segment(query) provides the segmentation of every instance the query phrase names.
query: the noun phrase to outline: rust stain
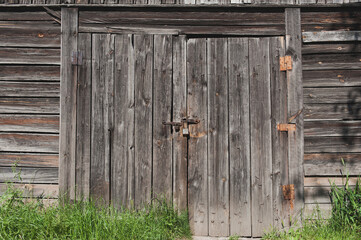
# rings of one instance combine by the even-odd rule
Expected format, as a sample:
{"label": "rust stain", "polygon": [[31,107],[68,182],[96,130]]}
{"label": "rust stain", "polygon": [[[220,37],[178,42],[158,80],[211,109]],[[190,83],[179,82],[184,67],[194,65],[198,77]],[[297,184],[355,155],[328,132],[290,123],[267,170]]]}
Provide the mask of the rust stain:
{"label": "rust stain", "polygon": [[292,211],[294,207],[294,202],[293,202],[295,198],[294,184],[290,184],[288,185],[283,185],[282,187],[283,195],[285,200],[289,200],[290,202],[290,207]]}
{"label": "rust stain", "polygon": [[44,34],[43,33],[39,33],[38,36],[39,38],[43,38],[44,36]]}

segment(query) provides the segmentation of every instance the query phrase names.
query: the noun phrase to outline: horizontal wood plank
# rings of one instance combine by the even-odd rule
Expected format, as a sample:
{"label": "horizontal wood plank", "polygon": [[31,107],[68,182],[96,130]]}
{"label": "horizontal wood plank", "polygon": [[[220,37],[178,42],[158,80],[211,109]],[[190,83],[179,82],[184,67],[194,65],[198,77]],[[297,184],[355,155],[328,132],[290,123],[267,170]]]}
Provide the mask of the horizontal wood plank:
{"label": "horizontal wood plank", "polygon": [[[340,176],[347,173],[352,176],[356,176],[360,175],[361,171],[361,153],[306,153],[304,156],[304,170],[306,176]],[[345,165],[342,164],[342,158],[344,161]]]}
{"label": "horizontal wood plank", "polygon": [[361,31],[323,31],[321,32],[303,32],[302,34],[302,38],[303,42],[335,42],[356,41],[361,41]]}
{"label": "horizontal wood plank", "polygon": [[0,151],[9,152],[34,152],[41,153],[39,152],[54,153],[58,153],[59,147],[59,136],[56,134],[41,134],[19,133],[0,133]]}
{"label": "horizontal wood plank", "polygon": [[305,88],[304,91],[304,103],[307,104],[313,104],[328,103],[332,104],[339,103],[346,103],[350,104],[361,103],[361,87],[353,87],[333,88],[329,87],[331,88]]}
{"label": "horizontal wood plank", "polygon": [[358,42],[346,43],[339,42],[337,43],[315,43],[303,44],[302,49],[302,55],[309,54],[332,53],[352,53],[361,52],[361,46]]}
{"label": "horizontal wood plank", "polygon": [[0,187],[0,195],[3,195],[9,187],[9,186],[13,187],[13,188],[21,191],[22,197],[29,198],[42,198],[54,199],[58,198],[59,193],[59,189],[58,185],[54,184],[13,184],[9,185],[1,182]]}
{"label": "horizontal wood plank", "polygon": [[[305,187],[330,187],[332,183],[338,186],[342,186],[346,184],[346,176],[342,177],[305,177],[304,179]],[[356,184],[359,179],[359,177],[350,177],[348,181],[349,185],[356,185]]]}
{"label": "horizontal wood plank", "polygon": [[361,136],[361,121],[315,121],[309,122],[311,121],[306,121],[304,124],[304,136],[307,137],[318,137],[322,136],[326,137],[329,136],[336,137],[334,136],[341,137]]}
{"label": "horizontal wood plank", "polygon": [[361,105],[358,103],[349,103],[345,104],[304,104],[304,115],[305,121],[314,120],[361,120]]}
{"label": "horizontal wood plank", "polygon": [[59,114],[59,109],[60,107],[59,102],[59,98],[0,98],[0,113],[15,113],[19,114],[23,113],[46,114]]}
{"label": "horizontal wood plank", "polygon": [[321,204],[327,203],[331,203],[330,196],[331,187],[305,187],[304,190],[305,203],[323,203]]}
{"label": "horizontal wood plank", "polygon": [[5,82],[0,82],[0,97],[60,97],[60,83],[54,83],[32,82],[13,82],[3,81]]}
{"label": "horizontal wood plank", "polygon": [[361,152],[361,137],[305,137],[304,142],[305,148],[304,146],[305,152],[306,153],[342,153],[351,152],[349,153]]}
{"label": "horizontal wood plank", "polygon": [[361,68],[361,53],[356,53],[354,54],[320,54],[304,55],[303,58],[303,70],[324,70],[345,69],[355,69],[360,70]]}
{"label": "horizontal wood plank", "polygon": [[13,66],[9,65],[11,66],[1,66],[0,71],[0,80],[3,81],[60,81],[60,66],[25,66],[27,65],[19,66]]}
{"label": "horizontal wood plank", "polygon": [[60,49],[35,48],[0,48],[0,64],[33,64],[54,65],[60,65]]}
{"label": "horizontal wood plank", "polygon": [[0,114],[0,132],[38,132],[55,133],[59,133],[59,116],[49,115],[24,115],[4,114]]}
{"label": "horizontal wood plank", "polygon": [[15,164],[20,167],[58,167],[59,162],[59,158],[58,154],[42,154],[36,153],[38,154],[26,153],[12,153],[0,152],[0,166],[6,166],[10,167],[15,165]]}
{"label": "horizontal wood plank", "polygon": [[303,214],[306,220],[307,219],[326,219],[330,217],[332,212],[332,205],[330,204],[305,204]]}
{"label": "horizontal wood plank", "polygon": [[15,169],[12,167],[0,167],[0,182],[3,183],[9,182],[16,183],[28,183],[32,184],[45,183],[57,184],[58,182],[58,168],[32,168],[18,167]]}
{"label": "horizontal wood plank", "polygon": [[361,70],[318,70],[314,71],[303,71],[303,88],[314,87],[342,87],[361,86],[360,75],[361,77]]}
{"label": "horizontal wood plank", "polygon": [[45,10],[33,9],[28,8],[24,11],[18,10],[3,9],[0,13],[0,21],[52,21],[52,17],[48,14],[47,14]]}

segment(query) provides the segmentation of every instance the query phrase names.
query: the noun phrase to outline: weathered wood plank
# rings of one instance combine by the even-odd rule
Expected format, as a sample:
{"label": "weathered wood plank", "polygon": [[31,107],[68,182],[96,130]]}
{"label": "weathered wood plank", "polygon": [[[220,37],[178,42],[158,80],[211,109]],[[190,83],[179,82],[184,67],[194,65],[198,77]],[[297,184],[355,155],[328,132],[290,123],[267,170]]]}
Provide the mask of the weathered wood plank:
{"label": "weathered wood plank", "polygon": [[270,84],[270,67],[269,42],[268,38],[257,38],[249,40],[249,48],[252,52],[249,59],[250,79],[250,123],[251,145],[251,160],[252,166],[251,170],[252,208],[252,236],[257,237],[261,236],[266,228],[273,224],[272,179],[272,145],[271,122],[271,107]]}
{"label": "weathered wood plank", "polygon": [[[173,37],[173,113],[172,120],[178,122],[187,116],[187,80],[186,67],[187,63],[186,54],[186,36],[182,35]],[[173,202],[179,210],[187,210],[187,204],[188,194],[187,187],[188,182],[187,179],[188,168],[187,147],[187,137],[179,132],[173,131]]]}
{"label": "weathered wood plank", "polygon": [[92,90],[91,81],[91,68],[92,64],[91,49],[91,34],[78,34],[78,44],[77,48],[82,54],[82,65],[77,67],[78,75],[77,98],[78,98],[77,107],[76,150],[76,167],[75,171],[76,189],[76,199],[89,198],[90,182],[90,174],[91,140],[91,88]]}
{"label": "weathered wood plank", "polygon": [[[273,225],[280,228],[289,226],[290,222],[290,202],[284,199],[281,185],[289,185],[289,169],[288,146],[288,133],[278,131],[276,127],[272,128],[272,144],[273,160],[272,165],[273,179]],[[283,36],[279,38],[271,38],[270,41],[271,77],[271,108],[272,116],[271,125],[275,126],[279,123],[288,123],[288,107],[287,96],[288,92],[286,74],[279,71],[279,57],[285,55],[285,40]]]}
{"label": "weathered wood plank", "polygon": [[356,41],[361,41],[361,31],[323,31],[321,32],[303,32],[302,34],[302,38],[303,42],[335,42]]}
{"label": "weathered wood plank", "polygon": [[304,55],[303,58],[303,70],[325,70],[346,69],[353,69],[357,70],[361,69],[361,53],[355,53],[353,54],[334,54]]}
{"label": "weathered wood plank", "polygon": [[361,137],[306,137],[304,143],[305,141],[305,153],[337,153],[335,152],[343,153],[350,152],[348,153],[361,152]]}
{"label": "weathered wood plank", "polygon": [[302,110],[304,106],[303,99],[302,74],[302,68],[303,64],[301,46],[302,48],[301,31],[301,19],[300,8],[285,8],[286,26],[286,54],[292,56],[292,70],[287,71],[288,95],[288,117],[289,119],[298,114],[299,114],[292,122],[296,124],[296,131],[288,131],[288,147],[289,151],[288,155],[289,159],[289,184],[294,184],[295,188],[295,192],[294,209],[291,208],[291,214],[295,216],[296,222],[299,217],[304,204],[303,199],[304,199],[303,192],[303,179],[304,175],[303,168],[304,149],[303,122],[303,114]]}
{"label": "weathered wood plank", "polygon": [[0,181],[1,183],[10,182],[17,183],[40,184],[57,184],[58,182],[58,168],[33,168],[17,167],[14,173],[14,171],[13,167],[0,167]]}
{"label": "weathered wood plank", "polygon": [[154,196],[159,196],[163,195],[168,199],[172,199],[172,131],[171,127],[163,124],[164,121],[168,122],[172,120],[172,40],[172,35],[154,35],[154,61],[153,84],[153,110],[155,114],[153,114],[153,185],[153,190]]}
{"label": "weathered wood plank", "polygon": [[207,114],[208,98],[207,94],[208,90],[208,83],[206,61],[207,57],[206,52],[206,39],[202,38],[196,39],[188,39],[187,46],[187,84],[188,88],[187,103],[187,113],[191,118],[200,120],[199,124],[189,125],[190,137],[188,141],[188,204],[190,225],[193,235],[204,236],[208,236],[208,182],[207,159],[208,118]]}
{"label": "weathered wood plank", "polygon": [[350,103],[346,104],[305,104],[304,109],[304,113],[305,119],[310,120],[357,120],[361,119],[361,105],[358,103],[352,104],[354,103]]}
{"label": "weathered wood plank", "polygon": [[352,53],[361,52],[361,46],[358,42],[348,43],[344,43],[340,42],[338,43],[317,43],[303,44],[302,49],[302,54],[311,54],[330,53]]}
{"label": "weathered wood plank", "polygon": [[[309,24],[317,24],[321,26],[324,25],[331,24],[335,26],[339,24],[347,25],[358,24],[361,16],[360,11],[357,9],[345,9],[347,8],[339,9],[339,8],[335,11],[336,10],[324,9],[311,9],[304,11],[302,11],[301,16],[301,21],[302,27],[306,26]],[[318,30],[322,32],[322,29]]]}
{"label": "weathered wood plank", "polygon": [[[305,155],[304,162],[305,176],[340,176],[347,173],[351,176],[356,176],[360,175],[361,167],[360,160],[361,162],[361,154],[359,153],[307,153]],[[342,163],[342,158],[346,165],[345,167]]]}
{"label": "weathered wood plank", "polygon": [[321,204],[330,204],[331,202],[330,196],[331,188],[329,187],[305,187],[304,190],[305,204],[313,203],[314,204],[318,203]]}
{"label": "weathered wood plank", "polygon": [[[59,193],[59,189],[58,185],[52,184],[12,184],[11,186],[16,189],[21,191],[22,193],[22,197],[31,198],[41,198],[54,199],[58,198]],[[0,195],[3,195],[6,191],[8,189],[9,185],[2,183],[0,185]]]}
{"label": "weathered wood plank", "polygon": [[33,152],[39,152],[54,153],[58,153],[59,149],[59,136],[54,134],[41,134],[19,133],[0,133],[0,151],[10,151]]}
{"label": "weathered wood plank", "polygon": [[304,103],[307,104],[323,104],[327,103],[331,104],[338,103],[348,103],[352,104],[359,103],[361,102],[361,87],[344,87],[342,88],[339,87],[335,88],[305,88],[304,91]]}
{"label": "weathered wood plank", "polygon": [[59,133],[59,116],[39,115],[26,115],[0,114],[0,131],[5,132],[12,132],[16,131],[21,132],[38,132],[55,133]]}
{"label": "weathered wood plank", "polygon": [[[29,7],[26,11],[16,10],[12,10],[8,8],[9,9],[5,9],[0,12],[0,21],[52,21],[52,19],[50,15],[49,15],[44,11],[42,11],[38,9],[29,9]],[[33,2],[35,1],[37,0],[33,0]]]}
{"label": "weathered wood plank", "polygon": [[326,219],[330,217],[332,212],[332,205],[330,204],[305,204],[305,207],[303,211],[305,217],[309,219]]}
{"label": "weathered wood plank", "polygon": [[60,49],[35,48],[0,48],[0,64],[32,64],[53,65],[60,65]]}
{"label": "weathered wood plank", "polygon": [[60,67],[58,66],[20,66],[22,65],[17,66],[13,66],[9,65],[11,66],[1,66],[0,71],[0,80],[9,81],[60,81]]}
{"label": "weathered wood plank", "polygon": [[0,96],[3,97],[59,97],[60,93],[60,84],[58,83],[53,83],[21,82],[11,82],[5,81],[7,82],[0,82]]}
{"label": "weathered wood plank", "polygon": [[90,192],[91,196],[95,198],[98,203],[109,204],[110,192],[110,172],[111,144],[113,137],[113,128],[112,123],[113,115],[113,97],[114,71],[113,67],[114,55],[114,36],[107,34],[108,35],[92,34],[92,85],[91,136],[91,167]]}
{"label": "weathered wood plank", "polygon": [[11,153],[1,152],[0,155],[0,166],[6,166],[10,167],[15,165],[15,164],[20,167],[58,167],[58,154],[43,154],[21,153]]}
{"label": "weathered wood plank", "polygon": [[112,145],[112,158],[111,167],[112,171],[111,176],[111,198],[113,203],[116,207],[127,206],[131,206],[131,201],[135,200],[134,191],[134,158],[135,154],[134,149],[134,67],[134,47],[132,44],[133,35],[117,35],[115,38],[115,61],[116,67],[115,71],[114,92],[114,137]]}
{"label": "weathered wood plank", "polygon": [[77,42],[78,12],[78,8],[62,8],[61,13],[62,17],[61,28],[62,36],[61,59],[61,65],[60,114],[60,118],[59,169],[59,190],[61,195],[66,194],[73,200],[75,197],[75,186],[76,182],[75,178],[76,164],[76,117],[77,79],[77,66],[71,64],[72,53],[77,50]]}
{"label": "weathered wood plank", "polygon": [[149,202],[151,198],[152,164],[152,119],[153,113],[152,109],[153,101],[152,89],[153,83],[153,46],[154,40],[152,35],[134,35],[135,67],[134,73],[135,89],[135,151],[135,180],[134,200],[135,206],[141,206],[142,203]]}
{"label": "weathered wood plank", "polygon": [[24,113],[45,114],[59,114],[59,98],[0,98],[0,113],[15,113],[20,114]]}
{"label": "weathered wood plank", "polygon": [[[346,178],[344,174],[344,177],[305,177],[304,179],[305,187],[330,187],[330,183],[339,186],[345,185],[346,181]],[[349,177],[349,184],[352,185],[356,185],[356,184],[359,179],[358,177]]]}
{"label": "weathered wood plank", "polygon": [[209,38],[207,41],[207,63],[208,85],[208,126],[209,130],[208,139],[208,175],[209,197],[209,236],[229,236],[229,146],[228,139],[229,135],[228,122],[228,85],[227,38]]}
{"label": "weathered wood plank", "polygon": [[305,124],[304,133],[305,137],[330,136],[335,136],[339,137],[340,136],[344,137],[361,136],[361,121],[314,121],[310,122],[305,122]]}
{"label": "weathered wood plank", "polygon": [[249,71],[248,60],[249,56],[248,39],[234,38],[228,38],[228,65],[229,83],[228,87],[229,95],[229,122],[230,174],[229,178],[230,184],[230,235],[251,236],[251,180],[250,173],[251,169],[250,154],[250,141],[249,118]]}
{"label": "weathered wood plank", "polygon": [[361,70],[321,70],[319,71],[303,71],[303,87],[340,87],[344,87],[361,86],[360,75],[361,77]]}

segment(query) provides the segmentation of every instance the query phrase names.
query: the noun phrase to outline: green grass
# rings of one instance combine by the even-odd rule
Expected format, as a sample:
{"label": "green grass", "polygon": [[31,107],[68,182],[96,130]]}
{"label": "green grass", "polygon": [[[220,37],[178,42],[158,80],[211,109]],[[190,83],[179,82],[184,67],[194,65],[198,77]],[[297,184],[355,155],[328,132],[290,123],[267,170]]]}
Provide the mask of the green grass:
{"label": "green grass", "polygon": [[66,203],[62,204],[58,204],[48,207],[44,207],[41,199],[27,203],[23,203],[21,199],[21,192],[9,186],[7,193],[0,197],[0,239],[163,239],[189,239],[191,236],[188,220],[188,216],[186,212],[180,213],[164,200],[160,201],[155,201],[139,210],[130,210],[124,209],[119,211],[111,207],[104,208],[96,207],[94,203],[90,201],[77,202],[73,204]]}

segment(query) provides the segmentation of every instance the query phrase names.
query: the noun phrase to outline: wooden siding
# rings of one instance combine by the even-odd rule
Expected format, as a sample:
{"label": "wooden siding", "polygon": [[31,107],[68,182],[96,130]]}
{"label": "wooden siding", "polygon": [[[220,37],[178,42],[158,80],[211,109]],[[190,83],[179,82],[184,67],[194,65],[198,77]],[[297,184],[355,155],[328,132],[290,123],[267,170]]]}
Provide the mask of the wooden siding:
{"label": "wooden siding", "polygon": [[[58,189],[59,115],[60,75],[60,25],[43,9],[20,10],[0,9],[0,32],[1,36],[0,43],[0,194],[4,191],[7,181],[18,182],[15,187],[25,190],[25,197],[36,196],[42,196],[56,199],[58,195]],[[12,168],[16,163],[17,167],[16,172],[20,172],[21,179],[14,174]]]}
{"label": "wooden siding", "polygon": [[[304,106],[305,126],[304,130],[305,148],[304,164],[305,176],[305,201],[308,214],[315,203],[320,203],[323,209],[330,209],[330,200],[329,196],[330,186],[328,179],[335,180],[338,185],[342,185],[342,176],[348,174],[355,177],[361,175],[361,149],[360,145],[361,109],[361,46],[360,41],[355,41],[350,34],[361,30],[361,20],[360,9],[348,10],[342,8],[331,10],[303,10],[302,15],[302,31],[314,34],[303,34],[303,68]],[[325,41],[320,40],[320,35],[324,37]],[[342,165],[342,158],[347,166]]]}

